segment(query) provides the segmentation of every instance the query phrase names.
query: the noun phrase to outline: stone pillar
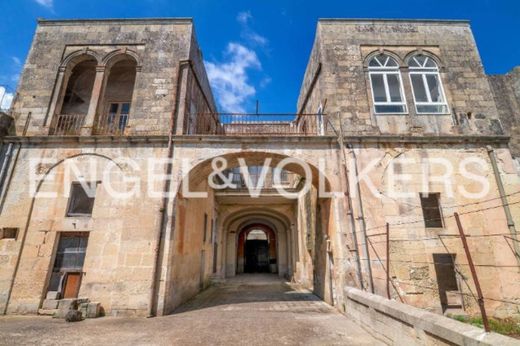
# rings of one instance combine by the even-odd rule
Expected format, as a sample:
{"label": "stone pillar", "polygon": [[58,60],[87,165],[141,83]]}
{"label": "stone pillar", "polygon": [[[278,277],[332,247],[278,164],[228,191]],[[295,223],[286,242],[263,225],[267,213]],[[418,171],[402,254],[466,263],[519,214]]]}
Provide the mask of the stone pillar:
{"label": "stone pillar", "polygon": [[59,70],[54,92],[47,114],[47,117],[45,121],[44,126],[52,126],[55,117],[61,110],[63,100],[70,75],[71,71],[64,66],[61,66]]}
{"label": "stone pillar", "polygon": [[94,125],[94,121],[96,120],[96,116],[99,105],[99,103],[105,80],[105,66],[96,66],[96,74],[92,91],[88,112],[85,118],[84,124],[81,129],[81,135],[91,135]]}
{"label": "stone pillar", "polygon": [[189,72],[188,65],[182,65],[181,69],[180,69],[179,73],[182,73],[181,78],[179,78],[180,84],[178,87],[179,92],[176,96],[178,99],[174,101],[177,102],[178,106],[177,111],[175,122],[176,122],[176,128],[175,135],[182,135],[184,132],[184,126],[186,110],[186,106],[188,81],[188,76]]}

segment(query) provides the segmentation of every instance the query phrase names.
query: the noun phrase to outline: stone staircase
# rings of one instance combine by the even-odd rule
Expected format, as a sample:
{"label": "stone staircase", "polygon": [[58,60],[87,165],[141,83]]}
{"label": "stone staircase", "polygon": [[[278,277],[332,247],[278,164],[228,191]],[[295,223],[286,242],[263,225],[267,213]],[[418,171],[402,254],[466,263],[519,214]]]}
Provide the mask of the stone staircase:
{"label": "stone staircase", "polygon": [[39,309],[38,314],[41,315],[53,316],[55,318],[65,318],[70,311],[77,311],[81,314],[80,319],[90,318],[96,318],[101,316],[102,314],[100,303],[96,302],[92,302],[87,298],[77,298],[59,299],[60,295],[59,292],[53,291],[49,291],[44,301],[41,309]]}

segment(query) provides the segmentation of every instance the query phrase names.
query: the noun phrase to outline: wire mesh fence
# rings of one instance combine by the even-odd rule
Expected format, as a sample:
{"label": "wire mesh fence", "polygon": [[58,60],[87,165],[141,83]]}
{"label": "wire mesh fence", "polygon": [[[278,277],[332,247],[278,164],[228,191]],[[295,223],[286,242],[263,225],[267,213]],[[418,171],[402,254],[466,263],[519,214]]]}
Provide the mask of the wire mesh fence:
{"label": "wire mesh fence", "polygon": [[[472,214],[518,204],[520,199],[502,203],[499,197],[456,206],[464,211],[443,216],[444,220],[454,218],[455,225],[451,224],[437,234],[417,237],[405,236],[404,226],[425,223],[425,218],[384,224],[367,228],[370,233],[360,245],[368,245],[369,250],[360,261],[369,267],[370,280],[378,293],[416,306],[418,301],[417,294],[421,291],[429,292],[426,296],[439,299],[444,313],[448,309],[474,312],[480,310],[485,329],[489,330],[487,319],[486,307],[495,307],[502,305],[501,309],[520,314],[520,295],[516,294],[513,287],[520,278],[520,238],[515,232],[485,231],[478,234],[464,229],[464,215],[470,218]],[[511,282],[511,287],[507,290],[495,287],[500,284],[500,278]],[[430,271],[435,271],[436,278],[429,277]],[[508,195],[509,197],[519,195],[519,191]],[[478,206],[470,210],[463,208]]]}

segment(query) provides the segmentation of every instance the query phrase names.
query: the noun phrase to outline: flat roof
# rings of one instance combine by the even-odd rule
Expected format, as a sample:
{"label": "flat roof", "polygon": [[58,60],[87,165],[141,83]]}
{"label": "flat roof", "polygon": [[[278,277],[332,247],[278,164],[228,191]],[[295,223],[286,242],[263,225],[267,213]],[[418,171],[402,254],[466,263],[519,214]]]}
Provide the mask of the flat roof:
{"label": "flat roof", "polygon": [[193,22],[193,18],[189,17],[151,17],[149,18],[89,18],[85,19],[81,18],[73,19],[52,19],[38,18],[37,20],[38,24],[43,25],[59,25],[94,24],[107,24],[109,23],[126,24],[185,24]]}
{"label": "flat roof", "polygon": [[318,21],[321,22],[337,22],[360,23],[422,23],[431,23],[448,24],[468,24],[471,22],[466,19],[421,19],[409,18],[411,19],[403,18],[319,18]]}

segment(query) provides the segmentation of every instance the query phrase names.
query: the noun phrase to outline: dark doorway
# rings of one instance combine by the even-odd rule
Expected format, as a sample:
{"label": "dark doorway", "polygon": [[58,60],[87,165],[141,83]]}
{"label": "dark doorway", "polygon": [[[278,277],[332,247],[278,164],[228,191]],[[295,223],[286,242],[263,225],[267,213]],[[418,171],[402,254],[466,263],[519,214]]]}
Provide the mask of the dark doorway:
{"label": "dark doorway", "polygon": [[81,284],[81,280],[83,273],[83,267],[88,239],[88,233],[66,232],[68,233],[61,233],[59,241],[52,273],[48,289],[48,291],[59,291],[62,298],[77,298]]}
{"label": "dark doorway", "polygon": [[269,272],[269,244],[267,240],[260,240],[257,239],[253,240],[247,240],[245,243],[245,273],[265,273]]}
{"label": "dark doorway", "polygon": [[462,308],[462,303],[458,286],[454,264],[455,254],[433,254],[434,261],[440,300],[443,313],[449,308]]}

